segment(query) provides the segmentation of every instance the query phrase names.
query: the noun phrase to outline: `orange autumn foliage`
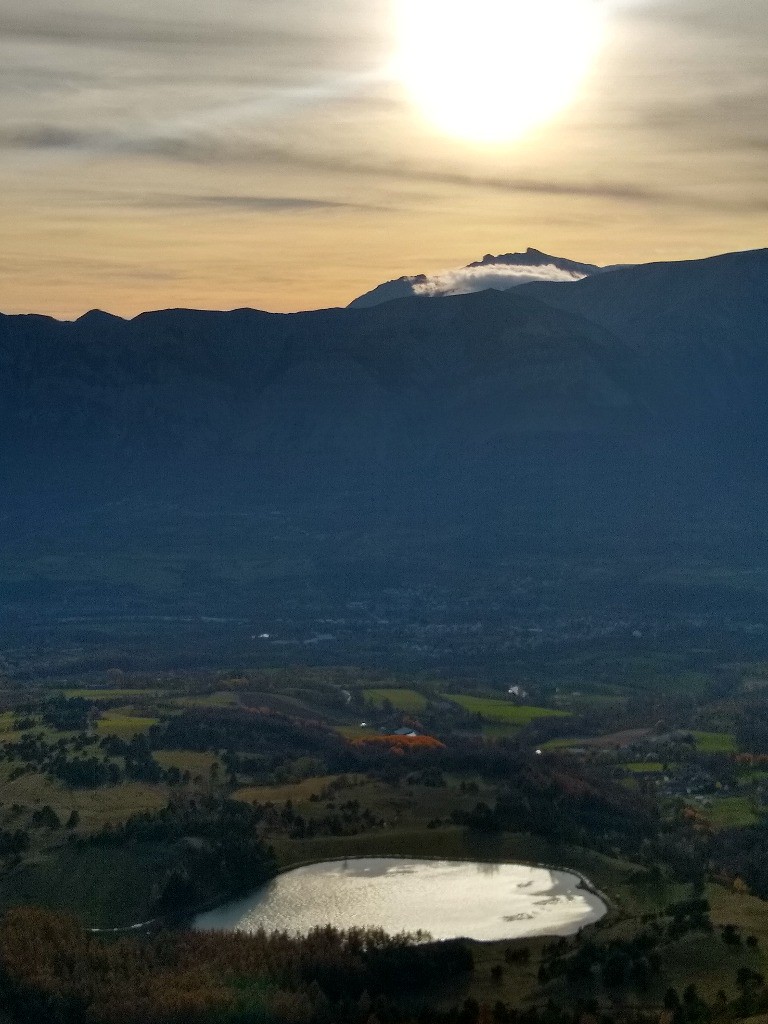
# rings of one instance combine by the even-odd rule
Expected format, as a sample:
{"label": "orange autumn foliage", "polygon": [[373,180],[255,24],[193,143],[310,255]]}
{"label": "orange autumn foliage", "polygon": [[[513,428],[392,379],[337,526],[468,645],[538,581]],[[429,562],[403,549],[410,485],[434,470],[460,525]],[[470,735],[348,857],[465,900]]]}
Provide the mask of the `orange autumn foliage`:
{"label": "orange autumn foliage", "polygon": [[733,755],[733,760],[738,764],[752,767],[768,765],[768,755],[764,754],[742,753]]}
{"label": "orange autumn foliage", "polygon": [[682,818],[692,825],[695,830],[702,832],[712,832],[712,825],[710,821],[692,807],[686,807],[682,812]]}

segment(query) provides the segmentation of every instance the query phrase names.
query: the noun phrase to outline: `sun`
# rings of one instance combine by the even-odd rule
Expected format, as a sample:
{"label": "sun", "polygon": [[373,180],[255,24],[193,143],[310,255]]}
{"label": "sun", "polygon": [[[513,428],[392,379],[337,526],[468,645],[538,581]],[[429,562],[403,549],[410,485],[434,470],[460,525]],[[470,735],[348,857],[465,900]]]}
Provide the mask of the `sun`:
{"label": "sun", "polygon": [[395,0],[398,38],[397,73],[428,120],[445,133],[471,141],[491,143],[514,140],[561,111],[574,97],[601,44],[603,23],[601,0]]}

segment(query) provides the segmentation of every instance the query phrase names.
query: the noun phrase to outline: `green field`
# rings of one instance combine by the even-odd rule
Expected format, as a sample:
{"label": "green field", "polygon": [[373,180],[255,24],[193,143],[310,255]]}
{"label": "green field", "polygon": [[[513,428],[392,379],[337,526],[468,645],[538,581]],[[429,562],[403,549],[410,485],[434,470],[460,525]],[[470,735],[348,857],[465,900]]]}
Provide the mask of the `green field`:
{"label": "green field", "polygon": [[211,753],[186,750],[160,750],[153,753],[154,758],[163,768],[176,767],[182,772],[189,771],[192,776],[202,776],[205,780],[209,775],[213,763],[220,763],[215,755]]}
{"label": "green field", "polygon": [[356,726],[337,726],[334,730],[346,739],[351,740],[366,738],[377,735],[377,731],[374,729]]}
{"label": "green field", "polygon": [[[313,796],[318,796],[326,790],[330,784],[339,777],[335,775],[327,775],[308,778],[298,783],[288,783],[284,785],[268,786],[247,786],[232,793],[232,799],[250,803],[270,801],[274,802],[290,800],[297,806],[301,806],[303,801],[307,801]],[[311,808],[302,808],[306,812]]]}
{"label": "green field", "polygon": [[696,748],[699,752],[706,753],[734,753],[738,750],[733,734],[727,733],[694,731],[693,735],[696,741]]}
{"label": "green field", "polygon": [[131,689],[127,688],[117,689],[68,689],[63,691],[65,698],[79,698],[91,701],[98,701],[129,700],[139,698],[155,698],[162,697],[164,691],[155,689]]}
{"label": "green field", "polygon": [[381,708],[387,700],[395,709],[408,713],[417,713],[426,707],[427,701],[423,695],[414,690],[393,688],[372,688],[363,690],[365,700],[377,707]]}
{"label": "green field", "polygon": [[554,704],[576,713],[587,713],[597,710],[623,709],[627,705],[629,697],[625,694],[604,694],[572,693],[555,695],[552,699]]}
{"label": "green field", "polygon": [[14,779],[9,779],[10,767],[4,766],[0,776],[0,800],[6,808],[14,804],[30,810],[47,804],[52,807],[62,821],[66,821],[71,811],[76,809],[81,816],[81,824],[84,831],[96,830],[108,822],[114,823],[124,821],[133,814],[148,810],[157,810],[166,805],[169,791],[164,785],[135,782],[124,782],[116,785],[94,789],[83,788],[71,789],[39,772],[27,772]]}
{"label": "green field", "polygon": [[132,737],[138,733],[145,732],[150,728],[159,723],[159,718],[135,715],[128,709],[117,708],[106,712],[102,715],[97,724],[97,732],[102,735],[116,735],[123,739]]}
{"label": "green field", "polygon": [[17,742],[22,733],[13,729],[15,716],[12,712],[2,712],[0,715],[0,743],[4,743]]}
{"label": "green field", "polygon": [[744,827],[755,824],[760,820],[759,815],[755,813],[753,802],[747,797],[733,796],[713,799],[711,806],[705,807],[696,807],[697,811],[707,819],[717,829]]}
{"label": "green field", "polygon": [[663,770],[661,762],[655,761],[638,761],[626,763],[622,766],[628,771],[639,774],[650,773],[659,773]]}
{"label": "green field", "polygon": [[174,698],[172,702],[173,705],[185,708],[223,708],[235,705],[239,703],[238,695],[232,691],[219,691],[211,694],[195,696],[193,695]]}
{"label": "green field", "polygon": [[470,713],[479,715],[489,721],[508,725],[523,726],[538,718],[549,717],[568,717],[568,712],[532,706],[517,705],[505,700],[461,695],[442,694],[443,699],[449,700],[459,705]]}
{"label": "green field", "polygon": [[549,740],[542,745],[541,749],[545,751],[550,751],[565,750],[569,748],[581,748],[585,742],[585,738],[573,738],[567,737]]}

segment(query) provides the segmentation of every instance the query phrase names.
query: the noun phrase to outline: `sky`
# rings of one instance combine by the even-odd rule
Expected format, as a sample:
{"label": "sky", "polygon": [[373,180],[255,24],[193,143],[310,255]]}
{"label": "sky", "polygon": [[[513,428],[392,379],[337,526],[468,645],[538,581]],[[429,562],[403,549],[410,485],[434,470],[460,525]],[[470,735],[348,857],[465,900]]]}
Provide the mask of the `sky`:
{"label": "sky", "polygon": [[[535,248],[579,261],[604,264],[692,258],[768,245],[768,0],[581,0],[599,5],[603,28],[595,54],[562,109],[513,140],[475,141],[449,132],[427,114],[403,80],[398,59],[402,44],[393,0],[0,0],[0,312],[41,312],[70,319],[95,306],[127,317],[147,309],[181,306],[225,309],[246,306],[282,311],[342,305],[390,277],[448,270],[492,254]],[[473,65],[456,54],[457,80],[480,112],[497,111],[501,99],[526,105],[557,70],[546,46],[523,77],[514,74],[515,48],[510,37],[508,68]],[[483,18],[483,0],[467,3],[465,18]],[[514,34],[506,21],[496,40]]]}

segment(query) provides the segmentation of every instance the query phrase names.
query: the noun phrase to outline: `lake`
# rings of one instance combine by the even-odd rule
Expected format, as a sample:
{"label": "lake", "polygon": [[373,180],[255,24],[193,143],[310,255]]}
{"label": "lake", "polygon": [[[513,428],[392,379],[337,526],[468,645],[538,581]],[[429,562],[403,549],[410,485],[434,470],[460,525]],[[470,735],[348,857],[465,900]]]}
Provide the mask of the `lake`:
{"label": "lake", "polygon": [[394,858],[364,858],[313,864],[283,873],[251,894],[196,917],[192,926],[198,930],[254,931],[260,928],[304,934],[317,926],[332,925],[340,929],[378,927],[391,934],[421,930],[438,939],[461,937],[486,941],[548,935],[566,936],[601,918],[608,910],[602,899],[584,887],[579,877],[567,871],[513,864],[493,864]]}

